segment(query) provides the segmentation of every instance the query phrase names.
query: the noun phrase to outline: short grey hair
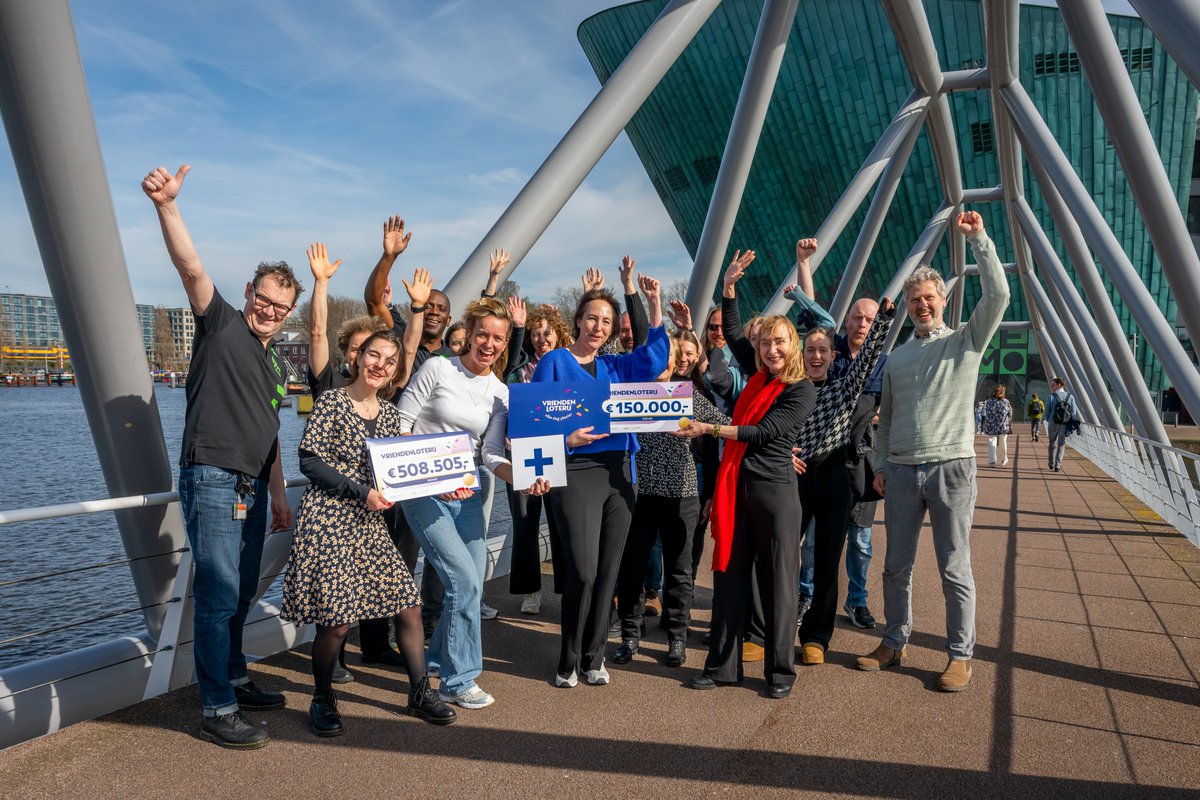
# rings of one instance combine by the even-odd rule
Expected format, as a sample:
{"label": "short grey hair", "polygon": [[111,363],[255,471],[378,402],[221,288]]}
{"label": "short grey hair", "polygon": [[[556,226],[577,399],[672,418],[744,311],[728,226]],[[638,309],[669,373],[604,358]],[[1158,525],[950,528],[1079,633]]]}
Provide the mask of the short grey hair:
{"label": "short grey hair", "polygon": [[922,265],[915,270],[905,281],[903,285],[903,295],[906,300],[911,287],[930,282],[935,283],[935,288],[940,297],[945,299],[947,295],[945,283],[940,273],[928,265]]}

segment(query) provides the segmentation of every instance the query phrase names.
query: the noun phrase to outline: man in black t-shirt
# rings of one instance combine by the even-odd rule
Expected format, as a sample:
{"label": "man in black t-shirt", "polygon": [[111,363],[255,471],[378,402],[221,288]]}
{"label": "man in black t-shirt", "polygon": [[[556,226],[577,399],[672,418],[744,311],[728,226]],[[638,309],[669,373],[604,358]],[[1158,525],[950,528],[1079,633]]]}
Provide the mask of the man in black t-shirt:
{"label": "man in black t-shirt", "polygon": [[250,749],[265,745],[270,737],[243,717],[240,709],[279,708],[285,704],[283,694],[259,690],[249,678],[242,648],[243,624],[258,590],[268,503],[272,530],[287,529],[292,523],[279,455],[277,410],[286,392],[282,365],[271,343],[295,305],[302,288],[286,263],[260,264],[244,292],[244,305],[239,311],[219,294],[201,262],[175,202],[190,166],[184,164],[174,176],[161,166],[148,174],[141,185],[155,206],[168,252],[179,273],[197,322],[187,389],[187,403],[179,479],[180,503],[194,560],[194,659],[203,707],[201,737],[227,748]]}

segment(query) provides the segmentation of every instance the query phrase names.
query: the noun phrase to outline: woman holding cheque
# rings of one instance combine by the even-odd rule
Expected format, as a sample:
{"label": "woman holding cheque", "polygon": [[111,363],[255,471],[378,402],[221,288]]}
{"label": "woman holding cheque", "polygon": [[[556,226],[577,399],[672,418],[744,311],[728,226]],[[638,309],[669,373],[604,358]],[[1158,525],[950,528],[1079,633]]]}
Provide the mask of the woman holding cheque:
{"label": "woman holding cheque", "polygon": [[396,616],[401,650],[405,656],[410,684],[408,707],[413,714],[435,724],[450,724],[457,716],[431,689],[423,665],[423,632],[417,587],[389,536],[381,511],[392,506],[373,485],[365,443],[368,438],[399,436],[402,419],[393,404],[380,401],[380,394],[390,394],[398,377],[401,345],[391,331],[380,331],[365,339],[350,366],[351,385],[322,392],[309,418],[299,448],[301,470],[310,481],[300,505],[285,581],[281,618],[299,623],[315,623],[317,628],[311,654],[315,688],[309,715],[310,726],[319,737],[337,736],[345,732],[331,685],[340,650],[353,622]]}
{"label": "woman holding cheque", "polygon": [[[799,336],[786,316],[768,316],[761,320],[757,345],[752,349],[753,359],[748,358],[748,341],[730,343],[742,369],[751,375],[735,405],[731,426],[696,421],[676,435],[694,438],[706,434],[726,440],[717,478],[711,522],[714,545],[714,587],[711,643],[703,673],[692,680],[690,688],[703,689],[742,681],[740,654],[752,577],[756,574],[764,607],[766,627],[765,668],[769,698],[786,698],[795,680],[794,653],[800,559],[798,522],[801,510],[790,450],[816,402],[816,389],[806,377]],[[738,252],[724,277],[722,309],[726,329],[736,328],[738,312],[735,285],[754,258],[754,251]]]}
{"label": "woman holding cheque", "polygon": [[[426,556],[426,563],[437,572],[445,588],[444,608],[424,657],[430,673],[440,673],[440,699],[470,709],[485,708],[495,700],[474,682],[482,672],[480,608],[487,551],[485,522],[480,496],[467,486],[450,493],[402,501],[402,508]],[[503,374],[512,320],[508,307],[493,299],[484,298],[469,305],[462,319],[468,334],[462,352],[455,358],[429,358],[412,379],[399,404],[399,428],[403,435],[467,432],[477,457],[496,476],[512,484],[512,467],[504,452],[508,412],[508,386],[496,376]],[[528,487],[529,494],[542,495],[550,488],[544,479]]]}
{"label": "woman holding cheque", "polygon": [[[551,489],[551,507],[561,534],[566,571],[562,600],[562,640],[555,684],[561,687],[576,687],[580,671],[591,685],[608,684],[609,675],[603,664],[609,617],[619,567],[630,523],[635,495],[630,457],[638,450],[637,438],[630,434],[592,434],[592,426],[577,429],[566,437],[568,485]],[[648,302],[650,328],[646,343],[623,355],[600,355],[600,348],[617,335],[620,310],[611,292],[592,288],[579,299],[573,320],[575,341],[567,347],[550,351],[540,358],[532,382],[566,381],[651,382],[666,369],[670,348],[663,324],[659,281],[642,275],[637,280]]]}

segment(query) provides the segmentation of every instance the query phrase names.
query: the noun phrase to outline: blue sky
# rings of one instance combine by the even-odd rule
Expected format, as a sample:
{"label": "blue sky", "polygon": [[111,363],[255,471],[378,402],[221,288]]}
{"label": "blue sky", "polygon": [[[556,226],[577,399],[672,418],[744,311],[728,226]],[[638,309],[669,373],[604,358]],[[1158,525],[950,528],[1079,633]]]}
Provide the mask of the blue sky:
{"label": "blue sky", "polygon": [[[380,251],[381,224],[389,214],[401,213],[415,236],[396,270],[425,266],[444,284],[600,88],[574,35],[578,23],[613,0],[406,2],[375,0],[169,3],[137,1],[79,0],[72,10],[135,298],[142,303],[184,305],[184,294],[166,255],[152,207],[139,188],[140,179],[151,167],[192,164],[180,204],[205,265],[225,292],[237,290],[258,261],[284,259],[307,276],[306,244],[321,239],[344,263],[331,288],[335,293],[358,295]],[[548,300],[558,283],[575,283],[585,266],[600,265],[614,278],[622,254],[633,253],[642,269],[669,282],[686,278],[691,262],[624,134],[513,275],[527,295]],[[0,266],[0,289],[43,295],[49,292],[10,155],[0,157],[0,229],[9,255]]]}
{"label": "blue sky", "polygon": [[[334,293],[358,295],[379,253],[382,220],[401,213],[415,235],[396,271],[425,265],[444,284],[600,88],[574,35],[580,21],[616,0],[459,0],[452,2],[377,0],[267,0],[182,3],[142,0],[77,0],[72,10],[135,298],[140,303],[184,305],[184,295],[166,256],[153,211],[138,184],[151,167],[193,164],[180,203],[202,257],[218,286],[235,292],[258,261],[284,259],[306,275],[305,246],[318,239],[345,262],[333,285]],[[641,269],[669,283],[687,278],[691,262],[624,134],[513,275],[526,295],[548,300],[557,284],[573,284],[585,266],[602,266],[611,276],[624,253],[634,254]],[[8,256],[0,265],[0,290],[49,294],[11,158],[0,155],[0,230]],[[1129,12],[1124,0],[1105,0],[1109,11]]]}

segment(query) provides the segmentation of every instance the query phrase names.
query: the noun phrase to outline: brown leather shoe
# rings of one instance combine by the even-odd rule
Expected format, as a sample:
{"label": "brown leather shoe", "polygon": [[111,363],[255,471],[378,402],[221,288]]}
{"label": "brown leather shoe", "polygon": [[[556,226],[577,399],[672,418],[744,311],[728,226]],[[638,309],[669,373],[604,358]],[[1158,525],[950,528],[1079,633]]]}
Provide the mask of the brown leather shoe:
{"label": "brown leather shoe", "polygon": [[742,662],[752,662],[763,661],[765,657],[765,649],[761,646],[749,641],[745,641],[742,646]]}
{"label": "brown leather shoe", "polygon": [[959,692],[966,689],[972,677],[972,667],[969,659],[950,659],[945,670],[938,679],[938,690],[946,692]]}
{"label": "brown leather shoe", "polygon": [[881,644],[869,654],[857,658],[857,669],[865,671],[878,671],[882,669],[900,664],[905,655],[906,651],[902,649],[898,651]]}
{"label": "brown leather shoe", "polygon": [[661,616],[663,608],[659,593],[651,590],[646,590],[644,600],[644,614],[647,616]]}
{"label": "brown leather shoe", "polygon": [[808,643],[802,645],[801,656],[801,664],[804,666],[811,666],[823,664],[825,660],[825,648],[817,643]]}

